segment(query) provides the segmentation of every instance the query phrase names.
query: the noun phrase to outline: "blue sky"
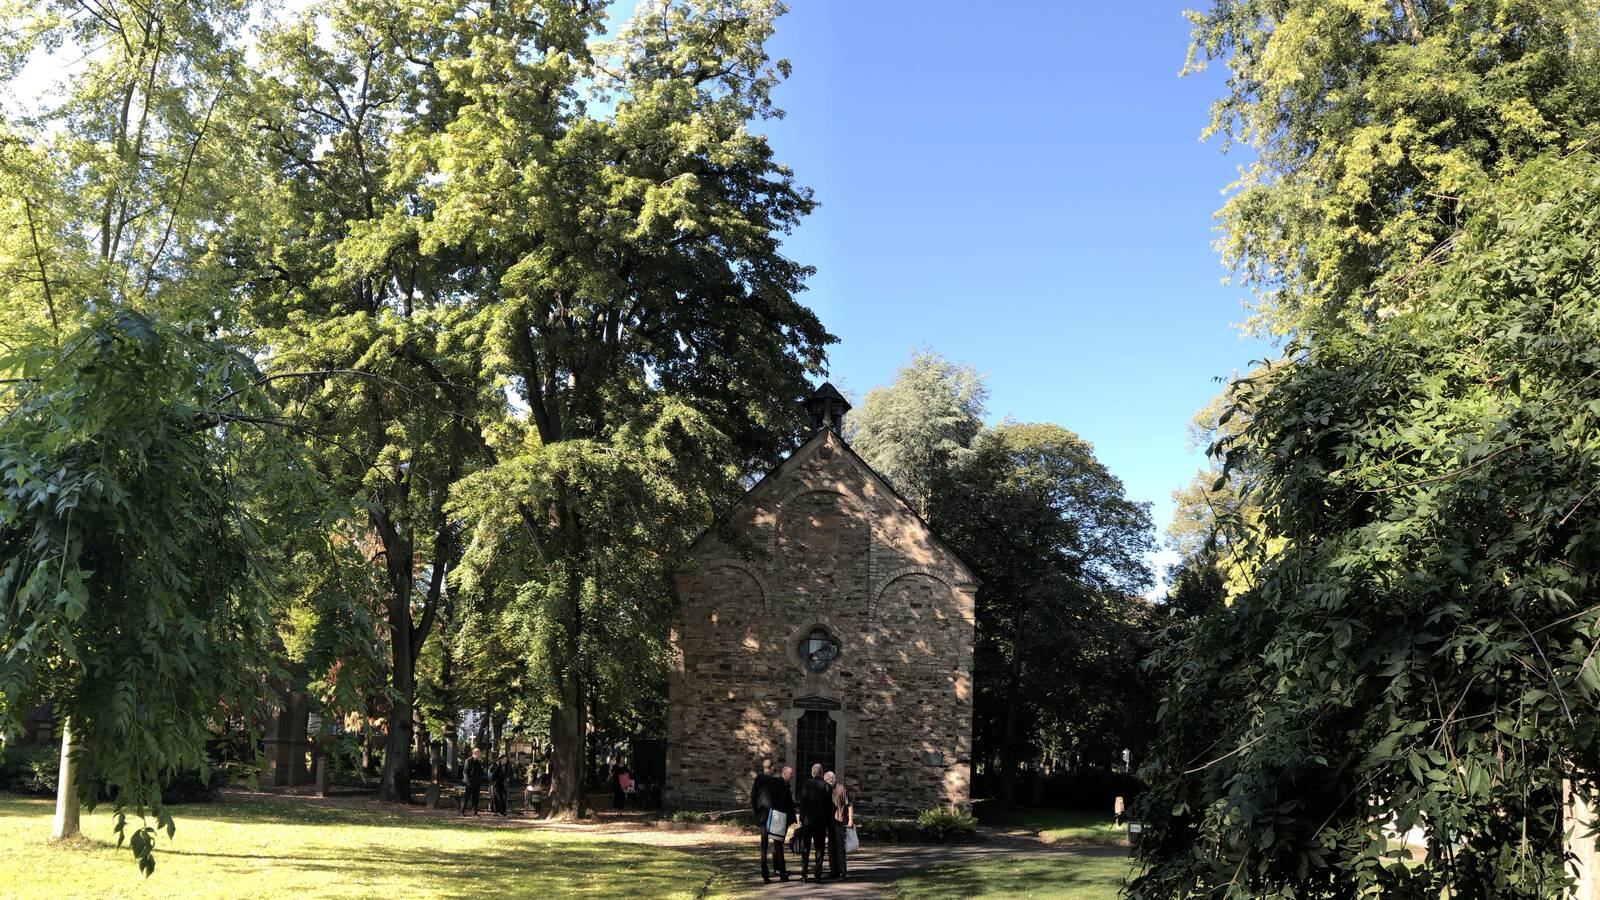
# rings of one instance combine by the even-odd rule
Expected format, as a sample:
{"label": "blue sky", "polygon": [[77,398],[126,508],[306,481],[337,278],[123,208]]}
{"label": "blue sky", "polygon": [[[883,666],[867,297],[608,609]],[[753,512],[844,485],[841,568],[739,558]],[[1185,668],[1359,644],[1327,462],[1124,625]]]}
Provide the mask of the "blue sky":
{"label": "blue sky", "polygon": [[1230,325],[1243,319],[1244,288],[1222,285],[1211,217],[1245,155],[1199,139],[1211,101],[1223,89],[1220,69],[1179,79],[1189,37],[1181,0],[1139,0],[1119,4],[1007,3],[1002,14],[980,14],[965,3],[793,0],[772,45],[773,55],[791,59],[795,74],[775,94],[788,117],[763,125],[778,153],[823,204],[786,243],[789,254],[818,268],[805,298],[840,341],[830,353],[832,382],[857,396],[889,380],[914,347],[928,346],[987,374],[992,417],[1055,422],[1083,435],[1136,499],[1151,501],[1158,527],[1171,519],[1171,495],[1204,460],[1186,449],[1188,418],[1221,388],[1214,380],[1274,351],[1264,342],[1243,339]]}

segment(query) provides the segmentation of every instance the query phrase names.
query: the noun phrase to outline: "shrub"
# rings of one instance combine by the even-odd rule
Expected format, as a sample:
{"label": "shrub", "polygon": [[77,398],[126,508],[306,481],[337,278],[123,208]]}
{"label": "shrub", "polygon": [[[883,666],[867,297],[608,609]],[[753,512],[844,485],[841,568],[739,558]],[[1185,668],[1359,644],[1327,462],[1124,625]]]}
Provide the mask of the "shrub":
{"label": "shrub", "polygon": [[710,818],[706,813],[690,810],[678,810],[673,812],[667,817],[667,821],[680,824],[701,824],[709,822]]}
{"label": "shrub", "polygon": [[917,843],[925,839],[913,819],[857,818],[857,836],[864,842],[880,844],[893,843]]}
{"label": "shrub", "polygon": [[18,793],[35,795],[52,796],[56,793],[59,761],[59,748],[48,743],[6,747],[4,759],[0,763],[0,788]]}
{"label": "shrub", "polygon": [[184,769],[179,771],[163,783],[162,792],[163,803],[178,804],[200,802],[208,802],[217,798],[220,791],[221,774],[213,768],[209,778],[203,778],[198,770]]}
{"label": "shrub", "polygon": [[939,807],[926,810],[919,814],[916,821],[916,829],[923,838],[935,842],[945,843],[975,839],[977,835],[977,820],[971,813],[956,809]]}

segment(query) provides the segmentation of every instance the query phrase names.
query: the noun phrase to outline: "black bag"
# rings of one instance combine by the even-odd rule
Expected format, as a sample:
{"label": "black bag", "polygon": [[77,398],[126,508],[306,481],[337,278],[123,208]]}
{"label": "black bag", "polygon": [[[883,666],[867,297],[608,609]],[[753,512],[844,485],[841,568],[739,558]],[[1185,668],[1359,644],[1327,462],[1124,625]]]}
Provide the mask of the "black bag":
{"label": "black bag", "polygon": [[801,828],[796,828],[793,833],[788,842],[787,849],[789,853],[798,855],[801,851]]}

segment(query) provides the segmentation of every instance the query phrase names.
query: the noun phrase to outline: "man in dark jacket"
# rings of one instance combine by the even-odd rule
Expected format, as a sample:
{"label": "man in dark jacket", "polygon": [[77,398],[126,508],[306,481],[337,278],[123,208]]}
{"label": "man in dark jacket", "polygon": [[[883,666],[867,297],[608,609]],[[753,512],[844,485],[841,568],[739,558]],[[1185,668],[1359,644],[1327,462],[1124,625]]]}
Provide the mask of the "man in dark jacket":
{"label": "man in dark jacket", "polygon": [[772,869],[782,881],[789,881],[784,852],[785,835],[770,835],[766,828],[768,811],[776,811],[784,814],[788,823],[793,823],[795,807],[789,781],[793,773],[792,768],[784,767],[781,778],[772,775],[772,759],[764,759],[762,763],[762,773],[757,776],[751,789],[751,803],[756,823],[761,829],[761,861],[763,881],[769,884],[769,843],[771,848]]}
{"label": "man in dark jacket", "polygon": [[471,756],[464,765],[464,788],[460,808],[460,814],[465,815],[469,802],[474,816],[479,816],[480,791],[484,780],[484,771],[481,749],[474,748]]}
{"label": "man in dark jacket", "polygon": [[802,882],[807,880],[808,861],[815,852],[814,879],[821,881],[827,837],[833,821],[834,811],[831,788],[821,778],[822,768],[820,764],[812,764],[811,777],[801,786],[799,800],[801,823]]}

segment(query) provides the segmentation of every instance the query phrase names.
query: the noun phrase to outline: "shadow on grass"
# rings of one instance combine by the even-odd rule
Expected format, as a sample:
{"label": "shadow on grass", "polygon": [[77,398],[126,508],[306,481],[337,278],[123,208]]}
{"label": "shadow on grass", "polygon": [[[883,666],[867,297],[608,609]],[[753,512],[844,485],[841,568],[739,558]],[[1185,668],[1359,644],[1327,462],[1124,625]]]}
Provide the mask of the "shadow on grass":
{"label": "shadow on grass", "polygon": [[893,883],[897,896],[909,898],[1028,897],[1045,896],[1067,900],[1100,900],[1117,896],[1131,869],[1128,859],[1111,856],[1051,854],[1030,857],[1015,856],[977,861],[936,865],[899,878]]}

